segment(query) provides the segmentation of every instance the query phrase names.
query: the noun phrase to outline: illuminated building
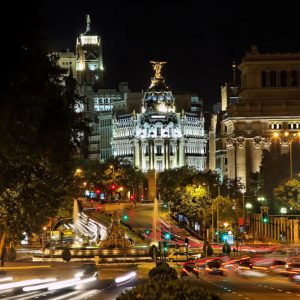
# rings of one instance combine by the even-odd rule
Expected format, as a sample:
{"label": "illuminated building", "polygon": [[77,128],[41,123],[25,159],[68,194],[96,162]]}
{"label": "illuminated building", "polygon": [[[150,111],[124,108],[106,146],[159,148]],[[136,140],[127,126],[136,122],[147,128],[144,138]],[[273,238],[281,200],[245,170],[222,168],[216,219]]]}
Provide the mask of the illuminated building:
{"label": "illuminated building", "polygon": [[[272,144],[276,144],[273,138],[275,133],[283,137],[278,145],[281,153],[289,153],[289,143],[287,137],[297,135],[300,129],[300,53],[289,53],[263,54],[258,51],[256,46],[252,46],[251,51],[247,53],[238,67],[241,73],[241,90],[239,94],[239,102],[228,105],[224,111],[219,115],[219,122],[215,121],[218,137],[211,135],[210,142],[215,148],[211,147],[210,159],[216,159],[216,155],[217,151],[222,151],[226,153],[227,163],[220,171],[223,174],[227,174],[229,178],[238,178],[247,186],[249,186],[250,180],[249,181],[250,173],[259,171],[263,150],[272,151]],[[219,140],[219,145],[213,142]],[[297,143],[294,143],[293,147],[297,147]]]}
{"label": "illuminated building", "polygon": [[[104,85],[104,72],[102,50],[102,38],[91,30],[91,20],[89,15],[86,16],[86,31],[78,36],[76,40],[76,52],[56,52],[59,56],[58,64],[63,68],[72,69],[74,77],[77,79],[79,93],[86,98],[84,107],[77,109],[84,112],[86,118],[89,120],[90,134],[85,137],[85,147],[82,153],[83,157],[93,160],[105,161],[113,155],[111,140],[113,136],[113,120],[115,114],[138,112],[141,108],[141,99],[144,97],[142,92],[131,92],[127,82],[121,82],[117,88],[106,88]],[[202,110],[202,103],[197,96],[192,96],[189,94],[175,94],[177,111],[191,111],[199,115]]]}
{"label": "illuminated building", "polygon": [[161,74],[161,69],[165,62],[152,62],[155,74],[151,81],[150,87],[143,95],[142,102],[141,113],[120,114],[115,116],[113,127],[113,131],[112,150],[115,157],[120,157],[130,159],[133,164],[144,172],[151,170],[161,171],[184,166],[194,167],[198,170],[204,170],[206,165],[206,137],[204,131],[204,119],[201,112],[176,112],[175,99],[171,91],[167,86],[164,79]]}

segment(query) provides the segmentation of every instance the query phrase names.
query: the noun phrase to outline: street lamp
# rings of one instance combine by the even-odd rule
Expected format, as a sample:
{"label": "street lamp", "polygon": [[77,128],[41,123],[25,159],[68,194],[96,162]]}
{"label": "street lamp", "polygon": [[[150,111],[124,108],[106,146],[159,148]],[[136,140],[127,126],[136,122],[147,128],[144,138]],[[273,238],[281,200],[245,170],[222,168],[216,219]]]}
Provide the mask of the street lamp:
{"label": "street lamp", "polygon": [[285,207],[281,207],[280,212],[282,214],[287,214],[287,208]]}
{"label": "street lamp", "polygon": [[[284,141],[287,141],[289,145],[289,149],[290,171],[290,178],[292,181],[293,177],[293,169],[292,152],[292,146],[294,139],[298,138],[299,140],[300,138],[300,132],[294,133],[291,136],[290,133],[287,131],[285,131],[284,134]],[[279,133],[277,132],[276,131],[273,135],[274,138],[278,138],[279,137]]]}
{"label": "street lamp", "polygon": [[246,206],[245,204],[246,209],[250,209],[254,206],[250,203],[246,203]]}
{"label": "street lamp", "polygon": [[241,190],[242,195],[243,207],[243,225],[245,229],[245,224],[246,226],[245,221],[245,194],[246,190],[247,189],[243,188]]}

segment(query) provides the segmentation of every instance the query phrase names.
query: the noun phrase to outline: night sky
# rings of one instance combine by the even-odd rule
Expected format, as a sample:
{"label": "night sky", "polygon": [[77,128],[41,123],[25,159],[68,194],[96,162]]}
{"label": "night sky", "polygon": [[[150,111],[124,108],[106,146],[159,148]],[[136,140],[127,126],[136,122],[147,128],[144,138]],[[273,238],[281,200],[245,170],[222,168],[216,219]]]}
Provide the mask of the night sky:
{"label": "night sky", "polygon": [[76,37],[85,31],[85,14],[90,13],[92,24],[92,30],[96,31],[102,38],[104,59],[105,75],[107,86],[113,88],[121,81],[128,81],[130,86],[133,91],[145,90],[149,86],[152,70],[148,60],[164,60],[169,61],[163,71],[168,85],[172,88],[173,92],[186,92],[197,93],[208,105],[219,100],[220,90],[220,85],[230,81],[232,77],[231,65],[233,60],[240,62],[246,51],[250,49],[250,44],[256,44],[261,52],[300,52],[300,19],[298,15],[298,8],[290,5],[287,1],[277,4],[273,1],[267,1],[269,5],[262,6],[262,1],[239,1],[237,5],[230,1],[162,1],[92,1],[82,1],[79,6],[78,1],[42,1],[42,14],[48,24],[44,34],[49,42],[48,46],[50,50],[74,49]]}

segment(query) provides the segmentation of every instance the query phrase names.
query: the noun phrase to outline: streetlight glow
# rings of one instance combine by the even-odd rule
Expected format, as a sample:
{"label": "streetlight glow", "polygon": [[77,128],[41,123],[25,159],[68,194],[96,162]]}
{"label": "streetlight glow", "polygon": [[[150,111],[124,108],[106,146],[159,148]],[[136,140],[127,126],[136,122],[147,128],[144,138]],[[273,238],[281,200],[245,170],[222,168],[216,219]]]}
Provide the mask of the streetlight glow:
{"label": "streetlight glow", "polygon": [[254,206],[250,203],[246,203],[245,207],[248,209],[250,209]]}
{"label": "streetlight glow", "polygon": [[283,207],[281,207],[280,212],[282,214],[286,214],[287,212],[287,208]]}

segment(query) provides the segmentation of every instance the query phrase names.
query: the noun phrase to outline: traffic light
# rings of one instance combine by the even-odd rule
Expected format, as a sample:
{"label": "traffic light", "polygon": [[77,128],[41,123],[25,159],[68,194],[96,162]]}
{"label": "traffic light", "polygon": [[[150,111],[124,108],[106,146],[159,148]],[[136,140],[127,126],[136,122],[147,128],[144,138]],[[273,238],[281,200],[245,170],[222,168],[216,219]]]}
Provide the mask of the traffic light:
{"label": "traffic light", "polygon": [[163,242],[163,248],[164,254],[166,254],[168,250],[168,247],[166,242],[164,240]]}
{"label": "traffic light", "polygon": [[100,190],[98,188],[96,191],[96,195],[99,195],[100,194]]}
{"label": "traffic light", "polygon": [[187,247],[189,243],[189,239],[187,238],[185,238],[185,244]]}
{"label": "traffic light", "polygon": [[124,221],[128,221],[129,219],[128,215],[126,214],[125,213],[122,217],[123,222]]}
{"label": "traffic light", "polygon": [[268,215],[265,211],[262,215],[262,219],[263,223],[268,223],[269,221]]}
{"label": "traffic light", "polygon": [[145,233],[148,235],[152,232],[151,231],[150,229],[146,229]]}
{"label": "traffic light", "polygon": [[228,232],[223,232],[221,235],[221,240],[225,242],[227,241],[228,236]]}
{"label": "traffic light", "polygon": [[111,187],[112,190],[115,190],[116,186],[113,184]]}
{"label": "traffic light", "polygon": [[171,234],[168,232],[164,232],[164,238],[168,240],[172,239],[171,238]]}

